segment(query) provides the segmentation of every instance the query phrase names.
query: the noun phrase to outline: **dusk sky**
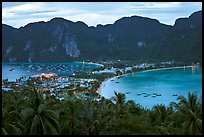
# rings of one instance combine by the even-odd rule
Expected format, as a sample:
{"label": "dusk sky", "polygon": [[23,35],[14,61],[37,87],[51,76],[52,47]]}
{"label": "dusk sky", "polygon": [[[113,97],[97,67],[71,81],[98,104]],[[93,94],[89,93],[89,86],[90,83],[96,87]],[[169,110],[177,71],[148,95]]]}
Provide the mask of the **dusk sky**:
{"label": "dusk sky", "polygon": [[152,18],[159,20],[162,23],[169,25],[174,25],[176,19],[182,17],[187,17],[193,13],[197,11],[202,10],[202,2],[2,2],[2,23],[18,28],[32,22],[43,21],[48,21],[55,17],[61,17],[74,22],[81,21],[85,22],[89,26],[95,26],[98,24],[106,25],[104,24],[113,24],[117,20],[123,17],[129,17],[134,15]]}

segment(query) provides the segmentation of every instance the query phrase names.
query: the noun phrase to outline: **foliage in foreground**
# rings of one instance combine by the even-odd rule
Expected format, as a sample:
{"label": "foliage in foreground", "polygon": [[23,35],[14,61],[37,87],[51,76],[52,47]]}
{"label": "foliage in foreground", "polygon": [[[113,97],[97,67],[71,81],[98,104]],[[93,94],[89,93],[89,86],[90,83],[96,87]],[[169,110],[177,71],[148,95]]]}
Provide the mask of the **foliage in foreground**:
{"label": "foliage in foreground", "polygon": [[161,104],[161,105],[154,106],[151,110],[142,108],[132,100],[125,102],[125,95],[120,93],[115,93],[115,97],[111,100],[103,98],[97,101],[92,98],[78,98],[74,95],[71,95],[63,101],[56,100],[53,98],[42,99],[41,94],[36,92],[35,90],[25,90],[21,92],[10,92],[6,94],[2,94],[2,135],[52,135],[56,134],[63,135],[98,135],[109,134],[113,135],[148,134],[178,135],[182,134],[187,135],[198,134],[202,134],[202,103],[195,93],[189,93],[188,98],[184,98],[183,96],[178,97],[179,103],[172,103],[168,108]]}

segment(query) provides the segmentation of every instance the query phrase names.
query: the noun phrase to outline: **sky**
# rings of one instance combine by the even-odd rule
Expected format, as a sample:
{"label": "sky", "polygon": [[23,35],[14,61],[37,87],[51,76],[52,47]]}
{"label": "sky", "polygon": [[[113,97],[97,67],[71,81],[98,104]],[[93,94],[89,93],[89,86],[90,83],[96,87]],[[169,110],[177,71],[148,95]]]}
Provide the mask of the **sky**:
{"label": "sky", "polygon": [[55,17],[61,17],[74,22],[81,21],[85,23],[89,26],[95,26],[99,24],[105,25],[106,24],[113,24],[117,20],[123,17],[129,17],[134,15],[156,19],[161,23],[169,25],[174,25],[176,19],[183,17],[189,17],[192,13],[197,11],[202,10],[202,2],[2,2],[2,23],[12,26],[16,28],[27,25],[28,23],[42,21],[48,21]]}

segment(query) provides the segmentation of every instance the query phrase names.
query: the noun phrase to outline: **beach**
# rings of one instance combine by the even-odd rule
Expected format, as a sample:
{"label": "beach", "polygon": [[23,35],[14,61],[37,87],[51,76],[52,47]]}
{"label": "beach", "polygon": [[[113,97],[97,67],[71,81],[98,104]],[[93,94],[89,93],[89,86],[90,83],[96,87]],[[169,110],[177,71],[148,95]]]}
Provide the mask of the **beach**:
{"label": "beach", "polygon": [[101,84],[97,91],[99,95],[100,94],[101,96],[101,88],[105,86],[105,84],[108,80],[112,80],[116,78],[121,77],[123,75],[119,76],[115,76],[110,78],[105,79]]}

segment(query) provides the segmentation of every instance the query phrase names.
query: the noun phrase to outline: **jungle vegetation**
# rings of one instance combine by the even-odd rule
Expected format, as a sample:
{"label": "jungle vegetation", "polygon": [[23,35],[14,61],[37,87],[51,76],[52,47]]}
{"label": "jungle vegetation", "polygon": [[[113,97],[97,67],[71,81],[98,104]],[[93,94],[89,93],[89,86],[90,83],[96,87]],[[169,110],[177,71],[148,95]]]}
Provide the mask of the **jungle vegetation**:
{"label": "jungle vegetation", "polygon": [[167,107],[162,104],[156,105],[150,109],[143,108],[138,104],[131,100],[126,101],[125,94],[115,92],[115,96],[110,99],[106,99],[103,97],[97,100],[92,96],[85,98],[82,97],[78,98],[73,94],[66,97],[65,100],[60,101],[55,99],[53,96],[45,99],[42,98],[42,94],[33,88],[31,89],[27,88],[19,92],[14,92],[2,93],[2,134],[5,135],[138,135],[136,134],[147,135],[197,135],[202,135],[202,100],[194,93],[189,93],[187,98],[180,96],[178,98],[178,103],[173,102]]}

